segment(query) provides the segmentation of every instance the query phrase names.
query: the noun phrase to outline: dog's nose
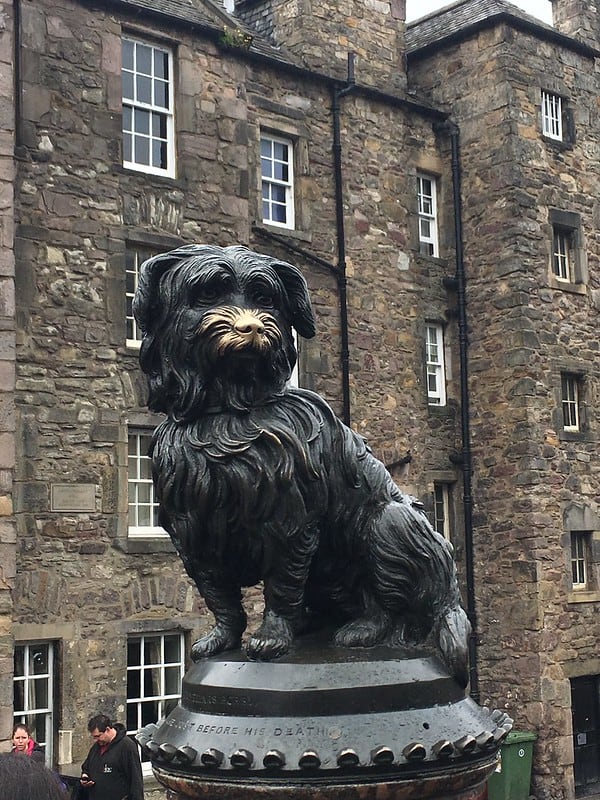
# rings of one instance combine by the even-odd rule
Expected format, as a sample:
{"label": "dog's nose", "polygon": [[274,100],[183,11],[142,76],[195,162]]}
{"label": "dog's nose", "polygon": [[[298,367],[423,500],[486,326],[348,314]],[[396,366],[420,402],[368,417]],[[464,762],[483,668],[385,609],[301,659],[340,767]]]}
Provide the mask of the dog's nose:
{"label": "dog's nose", "polygon": [[261,334],[264,332],[265,327],[262,321],[252,314],[248,313],[240,316],[236,321],[233,326],[236,332],[240,334],[252,335]]}

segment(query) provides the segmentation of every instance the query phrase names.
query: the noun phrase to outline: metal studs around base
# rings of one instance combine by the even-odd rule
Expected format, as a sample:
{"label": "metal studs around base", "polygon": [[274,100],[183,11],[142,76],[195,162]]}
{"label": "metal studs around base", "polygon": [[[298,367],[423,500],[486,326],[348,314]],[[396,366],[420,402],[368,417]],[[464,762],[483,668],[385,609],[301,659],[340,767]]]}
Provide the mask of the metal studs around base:
{"label": "metal studs around base", "polygon": [[321,764],[321,760],[317,752],[313,750],[306,750],[300,757],[298,761],[298,766],[303,770],[307,770],[316,769],[320,768]]}
{"label": "metal studs around base", "polygon": [[377,766],[382,766],[391,765],[394,761],[395,756],[393,750],[386,746],[380,746],[373,749],[370,754],[370,758],[372,763]]}
{"label": "metal studs around base", "polygon": [[251,767],[254,761],[254,755],[246,749],[241,748],[233,752],[230,758],[231,766],[237,769],[247,769]]}
{"label": "metal studs around base", "polygon": [[274,749],[268,751],[263,758],[263,766],[267,769],[279,769],[285,766],[286,762],[285,754],[278,750]]}
{"label": "metal studs around base", "polygon": [[205,751],[201,754],[200,760],[203,765],[207,767],[211,767],[216,768],[220,767],[223,762],[224,758],[224,754],[219,750],[214,748],[210,748]]}
{"label": "metal studs around base", "polygon": [[357,753],[351,748],[345,748],[337,753],[336,762],[339,768],[352,768],[358,766],[360,762],[360,759]]}

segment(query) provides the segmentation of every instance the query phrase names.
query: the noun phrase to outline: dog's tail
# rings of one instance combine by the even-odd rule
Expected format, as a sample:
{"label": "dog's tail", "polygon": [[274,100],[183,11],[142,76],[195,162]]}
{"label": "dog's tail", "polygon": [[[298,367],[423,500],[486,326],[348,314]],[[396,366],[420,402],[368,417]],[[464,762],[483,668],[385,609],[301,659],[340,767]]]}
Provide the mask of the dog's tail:
{"label": "dog's tail", "polygon": [[440,651],[446,664],[462,687],[466,687],[469,681],[469,672],[468,667],[469,661],[468,644],[471,633],[471,625],[465,611],[457,604],[447,609],[436,625],[435,636]]}

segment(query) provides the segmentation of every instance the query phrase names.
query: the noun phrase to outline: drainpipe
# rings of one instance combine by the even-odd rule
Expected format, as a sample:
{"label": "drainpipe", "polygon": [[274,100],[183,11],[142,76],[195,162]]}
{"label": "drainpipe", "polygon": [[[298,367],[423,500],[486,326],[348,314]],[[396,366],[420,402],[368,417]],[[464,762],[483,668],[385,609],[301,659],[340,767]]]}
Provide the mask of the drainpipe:
{"label": "drainpipe", "polygon": [[466,282],[463,257],[464,253],[462,222],[461,179],[459,128],[455,123],[448,122],[443,126],[450,135],[456,258],[456,271],[454,279],[448,282],[457,292],[461,403],[461,427],[462,449],[461,458],[463,481],[463,508],[465,531],[465,555],[467,602],[467,612],[472,628],[469,643],[470,693],[475,701],[479,701],[478,669],[477,660],[477,619],[475,591],[473,531],[472,462],[469,403],[468,368],[468,340]]}
{"label": "drainpipe", "polygon": [[340,126],[340,100],[355,89],[355,77],[354,73],[355,53],[348,53],[348,63],[347,84],[341,88],[333,87],[332,94],[333,150],[334,166],[336,226],[338,257],[337,279],[340,309],[342,386],[342,419],[348,427],[351,421],[350,406],[349,353],[346,264],[342,171],[342,152]]}
{"label": "drainpipe", "polygon": [[21,80],[22,74],[22,28],[20,0],[13,0],[13,26],[14,30],[13,41],[14,53],[13,51],[14,67],[14,73],[13,77],[14,85],[14,101],[15,149],[19,148],[23,142],[22,127],[23,129],[22,116],[22,84]]}

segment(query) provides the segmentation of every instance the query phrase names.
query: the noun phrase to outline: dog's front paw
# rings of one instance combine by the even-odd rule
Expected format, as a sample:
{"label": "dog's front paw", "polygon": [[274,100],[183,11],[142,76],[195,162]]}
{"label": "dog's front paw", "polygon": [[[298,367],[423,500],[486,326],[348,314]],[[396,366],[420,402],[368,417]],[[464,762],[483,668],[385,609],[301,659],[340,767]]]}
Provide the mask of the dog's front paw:
{"label": "dog's front paw", "polygon": [[225,650],[229,650],[239,647],[241,643],[241,637],[239,633],[222,625],[217,624],[210,632],[193,643],[191,650],[191,659],[196,662]]}
{"label": "dog's front paw", "polygon": [[389,626],[389,620],[385,614],[380,617],[362,617],[346,624],[337,630],[334,636],[334,645],[342,647],[370,647],[380,643],[384,640],[388,632]]}
{"label": "dog's front paw", "polygon": [[261,626],[252,636],[247,646],[247,656],[252,660],[268,661],[281,656],[288,652],[294,637],[292,625],[288,620],[268,611]]}

